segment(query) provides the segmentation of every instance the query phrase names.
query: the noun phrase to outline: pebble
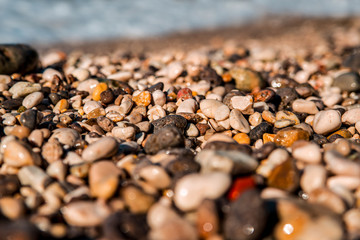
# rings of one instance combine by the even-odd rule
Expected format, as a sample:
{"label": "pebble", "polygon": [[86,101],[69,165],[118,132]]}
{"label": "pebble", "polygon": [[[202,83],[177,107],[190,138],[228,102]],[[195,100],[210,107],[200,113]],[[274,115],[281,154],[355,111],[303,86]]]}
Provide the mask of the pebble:
{"label": "pebble", "polygon": [[167,173],[162,167],[154,165],[150,165],[140,169],[139,173],[139,177],[140,177],[153,186],[158,189],[164,189],[170,186],[171,182],[171,179]]}
{"label": "pebble", "polygon": [[154,128],[154,132],[156,132],[161,129],[165,127],[170,125],[174,126],[179,129],[179,130],[184,131],[187,125],[187,120],[183,117],[179,115],[168,115],[164,117],[159,119],[152,122],[150,123],[152,124]]}
{"label": "pebble", "polygon": [[44,159],[50,164],[60,159],[63,154],[63,150],[61,145],[60,145],[58,141],[48,141],[50,142],[46,142],[42,147],[42,151],[41,154]]}
{"label": "pebble", "polygon": [[165,93],[161,90],[156,90],[151,93],[152,94],[152,98],[154,102],[155,105],[164,106],[162,105],[166,104],[166,97]]}
{"label": "pebble", "polygon": [[39,92],[41,89],[41,85],[37,83],[25,82],[16,82],[9,90],[9,91],[12,95],[12,97],[13,99],[21,97],[24,97],[30,94],[35,92]]}
{"label": "pebble", "polygon": [[235,79],[236,87],[238,89],[244,91],[249,91],[249,92],[256,88],[260,89],[264,87],[265,83],[258,73],[249,69],[239,68],[232,68],[229,72],[231,76]]}
{"label": "pebble", "polygon": [[133,140],[135,136],[136,132],[134,128],[135,127],[128,126],[130,127],[114,127],[111,132],[113,136],[120,139],[121,140]]}
{"label": "pebble", "polygon": [[133,96],[132,100],[134,101],[136,105],[140,106],[144,106],[146,107],[150,104],[152,100],[152,96],[150,92],[146,91],[144,91],[135,96]]}
{"label": "pebble", "polygon": [[114,138],[110,137],[103,137],[88,146],[82,153],[82,157],[85,161],[90,162],[92,162],[96,160],[105,158],[110,157],[116,154],[118,145],[117,141]]}
{"label": "pebble", "polygon": [[62,160],[57,160],[51,163],[50,163],[46,170],[46,172],[49,176],[54,178],[60,181],[64,181],[67,171],[67,167],[63,162]]}
{"label": "pebble", "polygon": [[120,195],[124,200],[125,204],[133,214],[142,214],[146,213],[153,204],[154,204],[155,200],[153,196],[144,192],[143,190],[136,186],[131,185],[123,187],[122,187],[120,191]]}
{"label": "pebble", "polygon": [[29,109],[36,106],[41,103],[44,97],[43,93],[41,92],[33,92],[25,97],[22,103],[22,105],[28,109]]}
{"label": "pebble", "polygon": [[234,109],[238,109],[244,114],[251,114],[253,111],[252,107],[253,105],[253,100],[252,96],[246,95],[248,96],[235,96],[231,98],[231,104]]}
{"label": "pebble", "polygon": [[109,104],[114,102],[115,98],[115,96],[112,90],[110,89],[106,89],[108,90],[101,91],[100,95],[100,99],[101,103],[105,104]]}
{"label": "pebble", "polygon": [[360,108],[354,108],[345,112],[342,116],[341,121],[346,124],[348,125],[352,125],[359,121],[360,121]]}
{"label": "pebble", "polygon": [[61,210],[62,213],[66,222],[70,225],[78,227],[86,227],[97,226],[101,224],[111,213],[111,209],[103,203],[90,201],[78,201],[67,204]]}
{"label": "pebble", "polygon": [[243,193],[239,198],[230,204],[229,213],[226,215],[224,225],[224,230],[226,238],[231,240],[236,239],[252,240],[253,239],[260,239],[266,228],[266,220],[269,214],[266,205],[265,201],[260,197],[260,193],[255,190],[248,190]]}
{"label": "pebble", "polygon": [[358,91],[360,88],[360,77],[358,73],[354,72],[347,72],[349,73],[345,73],[341,74],[335,78],[334,79],[333,86],[340,88],[343,91]]}
{"label": "pebble", "polygon": [[182,113],[195,113],[197,105],[196,101],[193,99],[186,99],[179,105],[176,111],[177,114]]}
{"label": "pebble", "polygon": [[228,150],[229,151],[215,150],[217,151],[211,150],[204,150],[197,154],[195,159],[201,166],[201,172],[206,173],[219,171],[235,175],[242,174],[248,174],[253,172],[258,166],[258,162],[250,156],[241,152]]}
{"label": "pebble", "polygon": [[215,119],[217,121],[225,120],[225,119],[229,117],[230,111],[230,110],[226,105],[221,102],[217,100],[211,99],[205,99],[200,102],[200,108],[201,110],[207,117]]}
{"label": "pebble", "polygon": [[313,143],[309,143],[305,141],[298,141],[292,145],[292,156],[297,160],[299,160],[303,162],[313,164],[317,164],[321,162],[322,158],[322,156],[320,148],[317,144]]}
{"label": "pebble", "polygon": [[24,73],[32,71],[38,66],[39,57],[37,51],[28,45],[22,44],[0,44],[0,50],[1,54],[0,56],[0,60],[2,64],[0,68],[0,74],[9,74],[16,73]]}
{"label": "pebble", "polygon": [[52,68],[48,68],[43,72],[43,76],[42,76],[44,80],[49,82],[53,81],[54,77],[56,76],[61,79],[62,78],[62,74],[58,71]]}
{"label": "pebble", "polygon": [[184,135],[182,133],[177,127],[170,125],[169,125],[160,129],[149,137],[146,142],[144,149],[146,153],[150,154],[154,154],[161,150],[170,148],[179,147],[183,147],[185,143]]}
{"label": "pebble", "polygon": [[343,219],[347,229],[350,235],[349,237],[352,239],[356,239],[360,234],[360,210],[358,209],[349,209],[344,215]]}
{"label": "pebble", "polygon": [[24,216],[25,214],[25,207],[23,202],[21,199],[17,199],[9,197],[4,197],[0,199],[0,208],[3,215],[9,219],[14,220],[18,219]]}
{"label": "pebble", "polygon": [[312,191],[316,189],[325,187],[327,175],[327,172],[325,168],[321,165],[314,164],[310,164],[304,167],[303,173],[300,180],[300,185],[303,190],[307,193],[311,193]]}
{"label": "pebble", "polygon": [[264,134],[267,133],[271,133],[272,131],[272,127],[269,123],[265,122],[263,122],[254,128],[249,132],[249,136],[251,140],[251,142],[254,142],[259,139],[262,139]]}
{"label": "pebble", "polygon": [[290,159],[289,159],[276,166],[271,172],[268,178],[268,185],[269,187],[278,188],[285,191],[290,192],[291,192],[297,189],[299,185],[300,179],[299,171],[296,167],[294,162]]}
{"label": "pebble", "polygon": [[189,123],[187,128],[185,132],[185,135],[189,137],[197,137],[199,135],[199,131],[197,127],[196,128],[195,124],[191,123]]}
{"label": "pebble", "polygon": [[112,74],[106,77],[109,79],[120,81],[125,81],[125,82],[129,80],[133,77],[133,74],[130,72],[124,71],[120,71],[122,72],[117,72]]}
{"label": "pebble", "polygon": [[296,128],[290,127],[282,129],[279,131],[278,131],[274,138],[274,143],[281,146],[288,147],[292,146],[295,142],[299,140],[303,140],[308,141],[310,136],[308,132],[304,130]]}
{"label": "pebble", "polygon": [[234,129],[244,133],[248,133],[250,132],[250,128],[249,124],[240,111],[240,110],[237,109],[233,109],[230,113],[230,126]]}
{"label": "pebble", "polygon": [[250,144],[251,141],[249,136],[245,133],[239,133],[235,135],[234,135],[233,139],[240,144]]}
{"label": "pebble", "polygon": [[90,77],[90,73],[87,69],[81,68],[76,68],[71,74],[77,79],[80,81],[83,81],[89,78]]}
{"label": "pebble", "polygon": [[327,207],[336,213],[341,214],[345,212],[346,208],[344,201],[336,194],[328,189],[326,188],[318,188],[309,193],[308,198],[308,202],[316,204],[319,204]]}
{"label": "pebble", "polygon": [[254,127],[258,125],[262,122],[262,117],[261,113],[257,112],[254,112],[256,113],[251,114],[248,119],[250,124],[252,125],[250,126],[254,126]]}
{"label": "pebble", "polygon": [[100,161],[92,164],[89,171],[89,183],[91,195],[100,199],[108,199],[114,194],[117,189],[119,182],[119,176],[121,173],[120,169],[116,167],[114,163],[110,161]]}
{"label": "pebble", "polygon": [[0,198],[2,198],[6,196],[10,196],[19,191],[20,185],[20,183],[18,177],[15,175],[5,175],[1,174],[0,177]]}
{"label": "pebble", "polygon": [[219,172],[211,172],[213,173],[201,174],[190,174],[183,177],[177,182],[174,191],[174,203],[180,210],[184,211],[188,211],[196,209],[201,203],[205,199],[216,199],[223,195],[230,186],[231,182],[229,175],[225,173]]}
{"label": "pebble", "polygon": [[14,126],[14,127],[11,132],[11,135],[15,136],[21,140],[27,138],[30,134],[31,130],[27,127],[23,126]]}
{"label": "pebble", "polygon": [[28,146],[18,141],[11,141],[7,143],[6,142],[6,147],[3,154],[3,161],[10,166],[17,167],[19,167],[31,165],[38,163],[38,161],[37,157],[31,150]]}
{"label": "pebble", "polygon": [[88,80],[81,81],[76,88],[76,90],[80,91],[84,91],[89,93],[91,95],[95,88],[99,83],[98,80],[94,79],[86,79]]}
{"label": "pebble", "polygon": [[100,101],[101,99],[101,93],[107,90],[108,88],[107,84],[102,82],[98,84],[94,89],[92,93],[92,99],[95,101]]}
{"label": "pebble", "polygon": [[324,110],[326,111],[321,111],[316,114],[313,123],[313,127],[314,131],[318,134],[327,134],[336,130],[340,128],[341,124],[341,116],[339,112],[335,110]]}
{"label": "pebble", "polygon": [[88,114],[94,110],[98,108],[102,108],[102,105],[97,101],[87,101],[84,105],[83,109],[86,115],[87,114]]}
{"label": "pebble", "polygon": [[359,164],[344,157],[336,151],[333,151],[329,150],[331,151],[326,151],[324,155],[324,160],[329,171],[337,175],[353,176],[358,177],[360,176],[360,166]]}
{"label": "pebble", "polygon": [[292,104],[292,108],[294,111],[302,113],[315,114],[320,111],[317,108],[315,103],[312,101],[310,101],[302,99],[296,99]]}
{"label": "pebble", "polygon": [[61,128],[59,129],[54,130],[49,140],[55,139],[60,142],[59,143],[73,147],[80,138],[80,134],[75,130],[70,128]]}
{"label": "pebble", "polygon": [[45,191],[45,189],[51,182],[52,181],[50,177],[40,168],[36,166],[25,166],[20,169],[18,173],[18,177],[22,185],[30,185],[32,188],[41,193]]}

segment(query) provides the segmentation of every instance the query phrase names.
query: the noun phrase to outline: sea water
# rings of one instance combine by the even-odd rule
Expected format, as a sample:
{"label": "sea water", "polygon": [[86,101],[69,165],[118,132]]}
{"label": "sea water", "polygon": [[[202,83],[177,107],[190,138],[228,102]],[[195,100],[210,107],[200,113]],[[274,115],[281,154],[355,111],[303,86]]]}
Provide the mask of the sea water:
{"label": "sea water", "polygon": [[307,16],[326,16],[339,17],[360,15],[360,0],[354,0],[217,0],[0,0],[0,43],[11,42],[44,43],[96,40],[124,37],[130,38],[139,37],[144,37],[197,29],[207,29],[230,25],[238,25],[271,14]]}

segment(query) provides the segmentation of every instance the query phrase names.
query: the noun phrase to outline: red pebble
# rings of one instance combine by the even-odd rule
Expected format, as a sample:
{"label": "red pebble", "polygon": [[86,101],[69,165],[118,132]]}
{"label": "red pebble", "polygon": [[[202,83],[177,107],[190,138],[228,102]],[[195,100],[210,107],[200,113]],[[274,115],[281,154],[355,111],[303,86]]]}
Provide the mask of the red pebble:
{"label": "red pebble", "polygon": [[183,100],[190,99],[194,96],[192,96],[192,91],[188,88],[183,88],[179,90],[177,94],[177,100],[181,99]]}
{"label": "red pebble", "polygon": [[228,194],[228,199],[231,201],[233,201],[237,199],[243,192],[247,190],[255,187],[256,185],[255,181],[254,181],[253,177],[249,176],[250,177],[245,177],[237,178],[233,183]]}

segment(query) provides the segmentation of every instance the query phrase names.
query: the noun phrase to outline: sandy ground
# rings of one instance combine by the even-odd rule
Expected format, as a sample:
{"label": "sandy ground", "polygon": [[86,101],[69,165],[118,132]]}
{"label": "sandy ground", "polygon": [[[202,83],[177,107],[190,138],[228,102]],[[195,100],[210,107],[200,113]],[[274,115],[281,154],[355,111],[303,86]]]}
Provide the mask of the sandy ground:
{"label": "sandy ground", "polygon": [[42,54],[54,49],[60,50],[66,52],[77,50],[89,53],[104,54],[118,49],[135,53],[145,52],[164,51],[171,49],[189,50],[199,48],[203,46],[209,46],[218,47],[230,40],[245,46],[259,46],[267,48],[286,50],[286,48],[290,48],[307,51],[312,51],[320,46],[337,51],[341,51],[347,47],[353,47],[360,44],[360,17],[342,18],[304,18],[282,17],[269,17],[241,26],[235,26],[204,30],[200,30],[155,37],[136,39],[112,39],[103,41],[70,43],[61,43],[46,45],[34,45],[38,50]]}

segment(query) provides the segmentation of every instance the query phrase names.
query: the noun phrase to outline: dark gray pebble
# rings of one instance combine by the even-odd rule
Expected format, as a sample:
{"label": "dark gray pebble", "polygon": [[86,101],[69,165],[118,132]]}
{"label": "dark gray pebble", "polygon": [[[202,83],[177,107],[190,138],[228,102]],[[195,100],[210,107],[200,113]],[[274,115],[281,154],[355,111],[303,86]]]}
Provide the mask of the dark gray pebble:
{"label": "dark gray pebble", "polygon": [[187,125],[187,120],[183,117],[179,115],[170,115],[166,116],[157,120],[153,121],[152,124],[154,127],[154,131],[155,133],[161,129],[166,126],[174,126],[180,130],[182,132],[183,132]]}

